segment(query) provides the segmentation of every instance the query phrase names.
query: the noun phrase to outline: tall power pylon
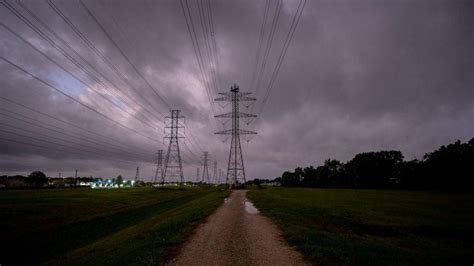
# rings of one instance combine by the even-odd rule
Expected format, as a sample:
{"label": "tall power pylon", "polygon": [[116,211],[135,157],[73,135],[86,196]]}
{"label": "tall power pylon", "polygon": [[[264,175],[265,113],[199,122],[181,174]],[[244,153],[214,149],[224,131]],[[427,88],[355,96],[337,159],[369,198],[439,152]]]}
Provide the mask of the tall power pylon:
{"label": "tall power pylon", "polygon": [[202,178],[203,184],[206,180],[209,185],[210,181],[208,169],[208,160],[209,156],[208,152],[204,152],[203,155],[203,171]]}
{"label": "tall power pylon", "polygon": [[256,101],[256,98],[247,97],[252,93],[248,92],[239,92],[239,87],[235,84],[231,87],[230,92],[218,93],[224,97],[216,98],[215,101],[227,101],[232,103],[232,112],[231,112],[214,116],[217,118],[232,118],[232,129],[217,132],[214,134],[221,135],[232,135],[226,182],[232,186],[245,183],[246,181],[244,164],[240,140],[240,135],[254,135],[258,133],[246,130],[239,129],[239,118],[255,118],[257,115],[245,113],[239,111],[240,103],[250,101]]}
{"label": "tall power pylon", "polygon": [[196,174],[196,182],[199,182],[200,180],[200,169],[198,166]]}
{"label": "tall power pylon", "polygon": [[154,179],[154,183],[158,182],[157,181],[158,173],[160,177],[160,181],[162,180],[163,170],[163,163],[162,165],[163,157],[163,150],[159,149],[157,153],[157,166]]}
{"label": "tall power pylon", "polygon": [[164,138],[169,139],[169,144],[165,159],[164,169],[161,182],[163,185],[165,182],[165,180],[174,179],[178,179],[180,183],[184,183],[182,163],[179,146],[179,139],[184,137],[180,135],[180,129],[184,129],[184,116],[180,116],[180,110],[171,110],[171,116],[165,116],[165,134]]}
{"label": "tall power pylon", "polygon": [[214,161],[213,170],[213,176],[212,181],[213,179],[212,183],[217,184],[218,184],[218,178],[217,165],[217,161]]}
{"label": "tall power pylon", "polygon": [[136,170],[136,174],[134,180],[137,181],[139,180],[139,167],[137,167]]}

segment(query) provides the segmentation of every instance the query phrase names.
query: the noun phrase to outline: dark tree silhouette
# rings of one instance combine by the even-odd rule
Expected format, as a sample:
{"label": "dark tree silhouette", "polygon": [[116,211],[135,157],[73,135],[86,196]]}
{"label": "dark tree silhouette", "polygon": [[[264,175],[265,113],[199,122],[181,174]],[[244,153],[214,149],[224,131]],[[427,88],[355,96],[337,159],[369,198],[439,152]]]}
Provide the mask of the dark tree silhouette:
{"label": "dark tree silhouette", "polygon": [[380,188],[391,187],[399,175],[398,173],[400,164],[403,162],[403,154],[399,151],[381,151],[379,152],[372,152],[357,154],[352,160],[347,163],[346,168],[347,174],[353,176],[356,187],[369,188]]}
{"label": "dark tree silhouette", "polygon": [[315,167],[311,166],[303,168],[298,167],[292,172],[288,171],[284,172],[281,178],[281,185],[291,187],[297,186],[314,187],[366,188],[383,188],[420,189],[441,190],[474,192],[474,138],[465,143],[456,142],[440,148],[424,156],[422,160],[403,161],[403,154],[399,151],[385,151],[361,153],[356,155],[353,159],[344,164],[337,160],[327,159],[322,166]]}
{"label": "dark tree silhouette", "polygon": [[27,182],[30,183],[34,184],[34,186],[38,188],[43,187],[43,185],[47,182],[47,178],[45,174],[43,172],[39,171],[35,171],[31,173],[30,173],[27,179]]}

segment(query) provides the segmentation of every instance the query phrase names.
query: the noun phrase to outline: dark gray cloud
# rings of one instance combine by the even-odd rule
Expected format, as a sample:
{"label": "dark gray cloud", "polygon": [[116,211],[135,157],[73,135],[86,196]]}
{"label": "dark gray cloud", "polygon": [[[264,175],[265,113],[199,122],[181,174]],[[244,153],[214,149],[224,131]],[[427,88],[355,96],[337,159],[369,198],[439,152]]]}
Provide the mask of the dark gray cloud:
{"label": "dark gray cloud", "polygon": [[[274,177],[283,171],[300,165],[319,164],[326,158],[349,159],[359,152],[384,149],[399,149],[410,159],[457,139],[466,140],[474,136],[473,48],[474,44],[472,15],[474,8],[472,1],[421,1],[388,0],[384,1],[308,1],[274,86],[260,117],[248,127],[260,133],[249,144],[242,142],[248,178]],[[82,174],[108,176],[120,174],[132,177],[136,166],[141,165],[143,178],[153,176],[153,157],[156,150],[167,146],[138,135],[103,118],[2,61],[0,65],[0,95],[67,122],[61,122],[1,99],[0,136],[17,142],[1,141],[0,173],[24,173],[41,168],[54,177],[59,172],[70,175],[77,167]],[[85,74],[4,7],[0,6],[0,21],[61,66],[57,66],[5,29],[0,26],[0,55],[6,58],[110,117],[150,138],[162,143],[163,129],[162,117],[169,109],[139,76],[77,1],[53,1],[58,7],[117,69],[126,77],[125,81],[97,56],[45,2],[23,1],[25,5],[71,47],[66,47],[15,2],[8,1],[71,55],[72,49],[98,70],[105,88]],[[181,109],[186,118],[186,144],[192,151],[182,145],[185,161],[185,177],[194,180],[197,157],[204,150],[208,150],[222,169],[226,167],[230,142],[223,143],[212,133],[224,127],[212,119],[211,107],[201,76],[179,1],[85,1],[86,4],[131,61],[172,108]],[[243,91],[249,89],[254,68],[258,39],[266,1],[211,1],[219,62],[220,90],[226,90],[234,83],[238,83]],[[259,99],[250,110],[257,112],[299,0],[285,0],[260,88],[255,96]],[[189,2],[202,53],[206,53],[196,1]],[[109,81],[115,84],[126,103],[119,101]],[[88,85],[82,84],[62,69],[72,73]],[[18,142],[33,143],[50,149],[29,146]],[[126,112],[103,99],[110,98]],[[41,121],[40,127],[24,116]],[[215,105],[218,113],[228,111]],[[145,120],[151,127],[140,123],[137,119]],[[51,142],[43,142],[27,137],[34,137]],[[77,151],[65,153],[59,149]]]}

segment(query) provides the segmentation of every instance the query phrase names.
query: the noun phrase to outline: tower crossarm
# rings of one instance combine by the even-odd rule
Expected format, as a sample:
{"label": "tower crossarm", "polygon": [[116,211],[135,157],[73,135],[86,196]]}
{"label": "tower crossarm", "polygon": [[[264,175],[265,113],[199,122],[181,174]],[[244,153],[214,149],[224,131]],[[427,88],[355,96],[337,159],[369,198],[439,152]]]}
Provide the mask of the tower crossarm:
{"label": "tower crossarm", "polygon": [[[236,117],[240,118],[244,118],[257,117],[257,115],[247,113],[239,112],[236,115]],[[234,117],[233,111],[228,113],[222,114],[214,116],[216,118],[230,118]]]}
{"label": "tower crossarm", "polygon": [[[240,102],[241,101],[256,101],[256,98],[248,97],[244,95],[239,95],[242,93],[238,93],[240,94],[235,95],[236,99]],[[226,95],[223,97],[216,98],[213,100],[218,101],[227,101],[231,102],[233,98],[232,99],[233,95],[229,94],[230,95]]]}
{"label": "tower crossarm", "polygon": [[[243,135],[255,135],[258,133],[256,132],[240,129],[237,132],[238,134]],[[216,135],[232,135],[234,130],[230,129],[228,130],[226,130],[213,133]]]}

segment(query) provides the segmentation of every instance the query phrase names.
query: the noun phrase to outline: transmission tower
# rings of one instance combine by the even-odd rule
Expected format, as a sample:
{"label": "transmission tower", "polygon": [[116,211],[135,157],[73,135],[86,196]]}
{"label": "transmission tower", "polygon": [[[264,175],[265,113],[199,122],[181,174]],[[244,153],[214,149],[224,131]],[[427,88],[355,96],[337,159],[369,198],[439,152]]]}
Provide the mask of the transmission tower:
{"label": "transmission tower", "polygon": [[217,135],[231,135],[231,146],[229,156],[228,167],[226,179],[226,183],[230,184],[231,187],[236,185],[245,183],[246,181],[244,164],[240,140],[240,135],[254,135],[258,133],[246,130],[239,129],[239,118],[255,118],[257,115],[240,112],[239,109],[241,102],[256,101],[256,98],[247,97],[252,93],[248,92],[239,92],[239,87],[235,84],[231,87],[230,92],[218,93],[224,97],[216,98],[215,101],[226,101],[232,103],[232,112],[231,112],[214,116],[217,118],[228,118],[232,119],[232,128],[224,131],[216,132]]}
{"label": "transmission tower", "polygon": [[200,169],[198,166],[196,174],[196,182],[199,182],[200,178]]}
{"label": "transmission tower", "polygon": [[217,165],[217,161],[214,161],[213,170],[213,176],[212,180],[214,181],[211,181],[215,184],[218,184],[218,178]]}
{"label": "transmission tower", "polygon": [[220,167],[219,170],[219,179],[218,183],[220,184],[223,183],[222,180],[223,178],[222,177],[224,176],[224,172]]}
{"label": "transmission tower", "polygon": [[134,180],[137,181],[139,180],[139,167],[137,167],[136,170],[136,174]]}
{"label": "transmission tower", "polygon": [[158,182],[157,181],[158,173],[160,176],[160,180],[162,180],[163,169],[162,165],[163,157],[163,150],[159,149],[157,153],[157,166],[154,179],[154,183]]}
{"label": "transmission tower", "polygon": [[165,159],[164,169],[161,182],[163,185],[165,182],[165,180],[170,180],[171,177],[174,180],[178,179],[180,183],[184,183],[182,163],[179,146],[179,139],[184,137],[180,135],[180,129],[184,129],[184,116],[179,116],[180,110],[171,110],[171,116],[165,116],[165,134],[164,138],[169,139],[169,144]]}
{"label": "transmission tower", "polygon": [[203,155],[203,169],[202,180],[203,184],[205,181],[206,180],[209,185],[210,181],[208,169],[208,159],[209,155],[208,152],[204,152]]}

